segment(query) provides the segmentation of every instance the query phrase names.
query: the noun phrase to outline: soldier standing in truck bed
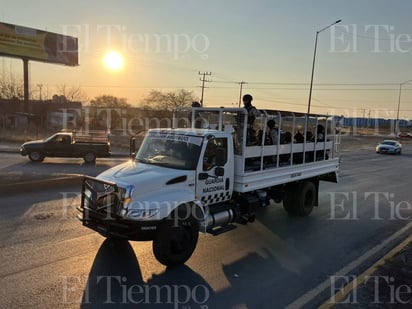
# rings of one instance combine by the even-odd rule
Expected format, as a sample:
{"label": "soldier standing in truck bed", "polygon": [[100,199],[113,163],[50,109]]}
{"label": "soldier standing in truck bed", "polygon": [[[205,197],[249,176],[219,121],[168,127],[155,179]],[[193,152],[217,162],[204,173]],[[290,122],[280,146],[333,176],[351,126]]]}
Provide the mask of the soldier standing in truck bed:
{"label": "soldier standing in truck bed", "polygon": [[260,116],[260,113],[252,104],[253,97],[249,94],[245,94],[243,97],[243,101],[244,107],[247,111],[248,112],[247,131],[247,145],[253,145],[258,142],[257,141],[256,133],[254,129],[254,124],[255,118]]}

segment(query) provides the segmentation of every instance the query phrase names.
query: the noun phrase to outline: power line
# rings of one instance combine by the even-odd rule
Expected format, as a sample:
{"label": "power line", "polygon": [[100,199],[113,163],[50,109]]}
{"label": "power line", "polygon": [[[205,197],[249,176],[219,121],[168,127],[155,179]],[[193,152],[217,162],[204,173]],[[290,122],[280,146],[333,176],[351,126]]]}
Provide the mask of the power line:
{"label": "power line", "polygon": [[[399,83],[392,83],[315,83],[315,85],[322,86],[399,86]],[[289,86],[287,85],[294,86],[305,86],[310,84],[308,83],[298,83],[276,82],[266,82],[254,81],[256,82],[251,81],[253,82],[248,82],[248,84],[253,85],[274,85]],[[239,84],[239,82],[237,81],[222,81],[214,80],[213,83],[235,84]]]}

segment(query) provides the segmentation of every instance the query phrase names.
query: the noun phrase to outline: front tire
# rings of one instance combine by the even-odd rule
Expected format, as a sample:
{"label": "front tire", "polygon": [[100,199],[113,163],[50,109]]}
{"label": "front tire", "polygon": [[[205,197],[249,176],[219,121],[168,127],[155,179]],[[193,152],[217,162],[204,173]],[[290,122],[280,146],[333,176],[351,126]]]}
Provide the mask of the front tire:
{"label": "front tire", "polygon": [[44,159],[44,157],[41,152],[37,151],[30,151],[28,155],[30,160],[34,162],[42,162]]}
{"label": "front tire", "polygon": [[191,215],[188,217],[185,215],[166,221],[160,226],[157,237],[153,242],[153,252],[157,260],[165,266],[171,267],[183,264],[190,258],[194,251],[197,244],[199,232],[199,228],[197,220]]}

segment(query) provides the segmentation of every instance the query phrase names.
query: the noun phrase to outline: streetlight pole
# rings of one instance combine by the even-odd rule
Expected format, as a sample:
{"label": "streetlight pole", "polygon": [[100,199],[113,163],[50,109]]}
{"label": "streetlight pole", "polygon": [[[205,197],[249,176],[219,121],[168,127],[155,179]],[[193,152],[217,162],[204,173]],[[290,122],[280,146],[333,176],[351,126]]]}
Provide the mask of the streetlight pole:
{"label": "streetlight pole", "polygon": [[311,101],[312,92],[313,84],[314,73],[316,54],[317,48],[318,34],[321,32],[342,21],[341,18],[333,23],[325,27],[318,31],[316,31],[315,41],[315,45],[314,50],[312,67],[311,78],[308,103],[308,108],[307,112],[308,114],[310,113]]}
{"label": "streetlight pole", "polygon": [[396,137],[399,132],[399,119],[400,107],[401,97],[402,85],[412,82],[412,80],[409,80],[399,84],[399,94],[398,98],[397,115],[396,122],[394,130],[395,132]]}

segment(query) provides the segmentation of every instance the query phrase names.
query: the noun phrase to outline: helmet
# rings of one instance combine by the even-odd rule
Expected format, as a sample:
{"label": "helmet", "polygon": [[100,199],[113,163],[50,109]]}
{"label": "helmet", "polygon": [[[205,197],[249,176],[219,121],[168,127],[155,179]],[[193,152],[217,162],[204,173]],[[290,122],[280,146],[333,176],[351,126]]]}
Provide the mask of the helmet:
{"label": "helmet", "polygon": [[253,97],[249,94],[245,94],[243,97],[243,101],[251,102],[253,99]]}

